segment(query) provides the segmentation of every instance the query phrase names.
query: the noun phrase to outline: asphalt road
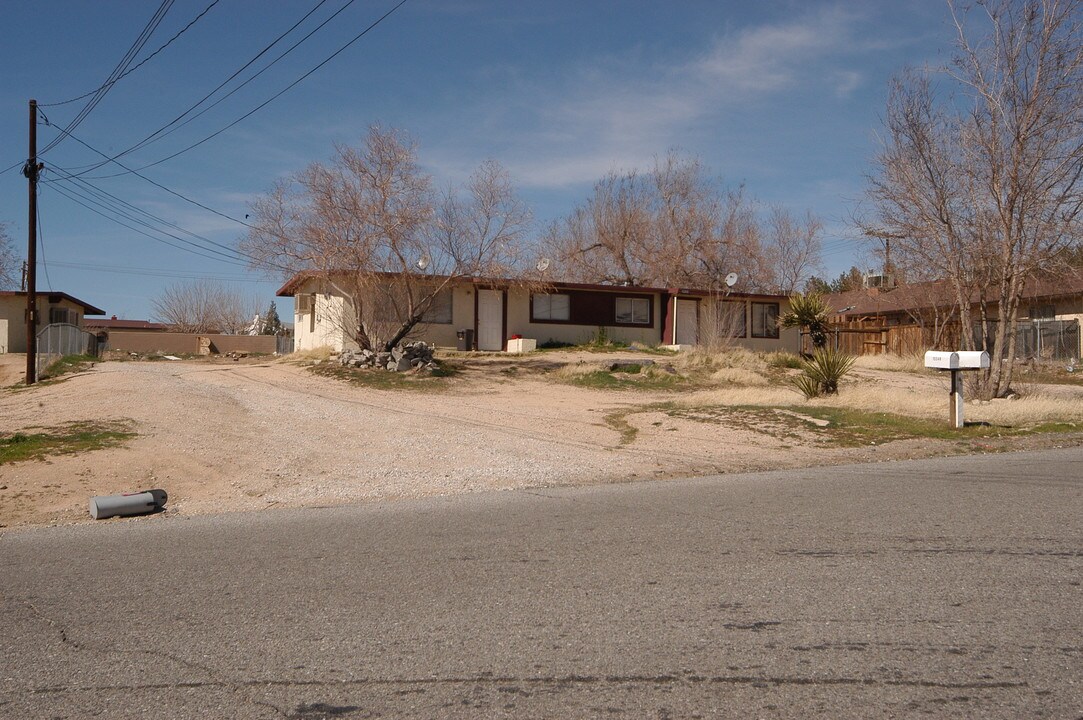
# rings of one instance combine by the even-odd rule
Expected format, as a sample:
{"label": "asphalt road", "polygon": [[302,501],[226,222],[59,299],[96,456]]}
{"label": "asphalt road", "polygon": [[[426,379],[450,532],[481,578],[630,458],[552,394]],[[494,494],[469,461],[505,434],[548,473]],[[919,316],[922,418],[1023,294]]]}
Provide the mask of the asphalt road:
{"label": "asphalt road", "polygon": [[0,718],[491,718],[897,717],[1080,718],[1083,712],[1083,448],[1045,452],[934,460],[584,488],[505,492],[444,499],[185,519],[165,516],[11,533],[0,539]]}

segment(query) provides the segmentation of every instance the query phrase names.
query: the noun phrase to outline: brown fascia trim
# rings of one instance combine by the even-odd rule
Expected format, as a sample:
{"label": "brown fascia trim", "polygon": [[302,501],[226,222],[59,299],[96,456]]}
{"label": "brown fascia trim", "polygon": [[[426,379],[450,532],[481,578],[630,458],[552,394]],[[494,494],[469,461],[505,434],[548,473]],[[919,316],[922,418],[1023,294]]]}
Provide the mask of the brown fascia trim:
{"label": "brown fascia trim", "polygon": [[[66,293],[58,291],[40,291],[35,293],[37,298],[54,296],[58,296],[82,307],[84,311],[84,315],[106,315],[105,311]],[[25,291],[0,291],[0,297],[26,297],[28,293]]]}
{"label": "brown fascia trim", "polygon": [[669,288],[662,291],[667,293],[672,297],[691,297],[698,298],[717,297],[723,300],[731,299],[764,300],[779,302],[780,301],[788,301],[789,295],[777,294],[734,292],[728,292],[724,293],[717,291],[683,288]]}
{"label": "brown fascia trim", "polygon": [[[541,283],[544,287],[556,289],[572,289],[605,292],[617,294],[624,293],[652,294],[703,298],[718,295],[718,293],[706,290],[683,288],[664,288],[628,285],[620,285],[551,281]],[[324,274],[317,271],[302,271],[291,278],[276,292],[276,296],[284,297],[293,296],[301,285],[309,279],[319,277]],[[461,283],[476,286],[505,289],[515,285],[516,281],[505,278],[489,278],[474,277],[461,279]],[[721,296],[725,298],[784,300],[788,299],[787,295],[730,292]],[[427,276],[436,280],[445,279],[447,276]],[[396,273],[379,273],[392,278]]]}

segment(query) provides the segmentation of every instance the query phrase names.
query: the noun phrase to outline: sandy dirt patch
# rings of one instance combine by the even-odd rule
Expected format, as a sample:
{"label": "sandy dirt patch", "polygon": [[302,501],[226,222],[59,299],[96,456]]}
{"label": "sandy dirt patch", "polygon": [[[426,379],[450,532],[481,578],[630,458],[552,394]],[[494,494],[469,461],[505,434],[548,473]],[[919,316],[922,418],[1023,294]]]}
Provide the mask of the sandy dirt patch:
{"label": "sandy dirt patch", "polygon": [[[86,506],[90,496],[157,487],[169,492],[168,513],[185,515],[438,495],[485,490],[595,483],[810,466],[973,451],[955,442],[908,441],[860,448],[827,447],[813,435],[803,436],[785,422],[716,422],[693,416],[679,417],[643,406],[674,400],[673,393],[590,390],[557,383],[539,374],[541,369],[576,359],[553,356],[527,361],[504,357],[482,360],[440,392],[389,391],[355,387],[286,362],[108,362],[57,383],[0,392],[0,433],[77,421],[131,421],[138,436],[123,447],[0,466],[0,526],[9,527],[90,521]],[[902,382],[937,384],[937,379],[915,376]],[[617,358],[586,356],[585,362],[602,364]],[[1030,439],[1029,446],[1053,440]]]}

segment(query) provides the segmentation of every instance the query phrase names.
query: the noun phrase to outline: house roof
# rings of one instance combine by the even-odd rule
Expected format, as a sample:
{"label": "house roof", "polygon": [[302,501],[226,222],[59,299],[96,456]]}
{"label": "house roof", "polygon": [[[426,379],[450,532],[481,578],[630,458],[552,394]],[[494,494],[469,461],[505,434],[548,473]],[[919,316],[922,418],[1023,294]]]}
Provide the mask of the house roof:
{"label": "house roof", "polygon": [[164,330],[168,330],[168,326],[164,324],[152,322],[145,320],[131,320],[119,319],[114,316],[112,318],[104,319],[84,319],[84,327],[88,328],[111,329],[130,329],[154,331]]}
{"label": "house roof", "polygon": [[[954,296],[949,281],[939,280],[902,285],[889,289],[870,288],[826,295],[826,299],[834,315],[856,316],[885,315],[934,308],[935,306],[954,305]],[[1078,269],[1057,277],[1032,278],[1024,285],[1023,299],[1029,302],[1073,296],[1083,294],[1083,270]]]}
{"label": "house roof", "polygon": [[[562,282],[546,282],[545,286],[555,289],[642,293],[667,293],[671,295],[682,295],[692,297],[705,297],[712,294],[710,290],[690,288],[668,288],[641,286]],[[316,271],[303,271],[294,275],[277,291],[276,296],[292,297],[306,281],[321,277],[323,273]],[[508,285],[514,282],[508,278],[464,278],[463,281],[475,285]],[[732,297],[778,299],[787,296],[766,294],[731,292],[726,295]],[[436,279],[443,279],[439,276],[432,276]]]}
{"label": "house roof", "polygon": [[[34,293],[39,301],[44,297],[51,303],[58,302],[61,298],[80,306],[84,309],[84,315],[104,315],[105,311],[75,297],[63,292],[46,292],[41,291]],[[26,297],[28,293],[25,291],[0,291],[0,297]]]}

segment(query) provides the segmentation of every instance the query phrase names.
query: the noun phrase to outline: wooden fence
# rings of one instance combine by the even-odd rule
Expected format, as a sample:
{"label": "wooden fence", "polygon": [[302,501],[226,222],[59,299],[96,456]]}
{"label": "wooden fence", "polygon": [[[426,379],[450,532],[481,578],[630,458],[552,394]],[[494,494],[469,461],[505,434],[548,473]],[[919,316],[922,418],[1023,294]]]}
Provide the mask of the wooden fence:
{"label": "wooden fence", "polygon": [[[902,355],[916,355],[931,349],[945,349],[957,347],[959,342],[959,325],[942,326],[937,333],[936,329],[913,325],[885,325],[864,321],[854,321],[833,326],[828,335],[828,345],[851,355],[874,355],[888,353]],[[813,351],[812,343],[807,333],[801,332],[801,350],[806,353]]]}
{"label": "wooden fence", "polygon": [[[934,327],[914,325],[887,325],[866,321],[854,321],[833,326],[828,335],[828,345],[851,355],[873,355],[889,353],[899,355],[920,355],[929,350],[954,350],[962,347],[962,327],[958,322]],[[1063,321],[1037,321],[1021,320],[1017,327],[1016,357],[1022,359],[1057,360],[1079,358],[1083,353],[1081,346],[1079,322],[1075,320]],[[802,330],[800,344],[802,352],[809,353],[813,349],[810,337]]]}

